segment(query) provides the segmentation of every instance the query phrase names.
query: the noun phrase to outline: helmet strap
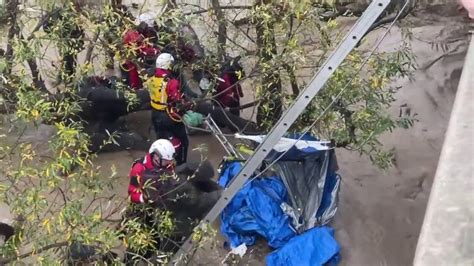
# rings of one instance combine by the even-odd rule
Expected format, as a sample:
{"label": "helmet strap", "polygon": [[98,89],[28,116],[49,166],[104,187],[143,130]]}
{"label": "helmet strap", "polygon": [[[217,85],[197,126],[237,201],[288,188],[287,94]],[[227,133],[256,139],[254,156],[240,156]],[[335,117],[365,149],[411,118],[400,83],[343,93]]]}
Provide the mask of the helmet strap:
{"label": "helmet strap", "polygon": [[[163,164],[162,161],[162,157],[160,153],[156,152],[152,152],[151,154],[150,152],[152,163],[155,167],[159,167],[161,168]],[[159,159],[159,165],[155,165],[155,163],[154,159],[153,159],[155,155],[157,155]]]}

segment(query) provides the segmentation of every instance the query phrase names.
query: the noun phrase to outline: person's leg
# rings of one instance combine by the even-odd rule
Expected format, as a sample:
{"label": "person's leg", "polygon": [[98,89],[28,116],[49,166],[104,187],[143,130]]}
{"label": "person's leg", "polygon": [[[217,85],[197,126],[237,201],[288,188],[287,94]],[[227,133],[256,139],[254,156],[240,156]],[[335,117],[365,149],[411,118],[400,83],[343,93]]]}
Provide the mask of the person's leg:
{"label": "person's leg", "polygon": [[173,126],[172,127],[172,134],[176,137],[181,141],[181,147],[178,154],[176,155],[176,159],[177,165],[181,165],[187,161],[187,155],[189,143],[189,141],[184,123],[180,123],[174,122]]}
{"label": "person's leg", "polygon": [[177,165],[180,165],[186,162],[187,158],[187,153],[189,142],[186,130],[184,123],[180,122],[176,122],[172,120],[166,112],[160,111],[152,111],[155,113],[161,113],[159,114],[152,114],[153,123],[155,126],[155,130],[157,134],[157,139],[164,138],[169,139],[172,137],[178,138],[181,142],[181,147],[178,154],[176,156]]}
{"label": "person's leg", "polygon": [[240,117],[240,109],[236,109],[241,106],[240,105],[238,102],[234,104],[233,103],[230,107],[229,105],[230,109],[230,113],[236,116]]}
{"label": "person's leg", "polygon": [[169,131],[170,125],[169,118],[167,113],[163,111],[152,110],[152,121],[155,131],[157,140],[158,139],[168,139],[174,135]]}

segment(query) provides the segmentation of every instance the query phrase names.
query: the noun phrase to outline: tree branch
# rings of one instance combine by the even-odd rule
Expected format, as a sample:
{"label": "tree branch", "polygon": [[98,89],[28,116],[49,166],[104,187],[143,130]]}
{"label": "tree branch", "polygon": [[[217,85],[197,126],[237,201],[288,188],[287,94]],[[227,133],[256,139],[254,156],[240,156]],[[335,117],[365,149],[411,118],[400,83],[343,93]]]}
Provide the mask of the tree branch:
{"label": "tree branch", "polygon": [[[400,11],[398,12],[393,14],[387,17],[379,17],[371,26],[366,33],[362,36],[361,40],[372,31],[373,31],[382,26],[386,24],[388,24],[394,22],[398,15]],[[415,6],[415,4],[412,4],[407,7],[409,8],[404,9],[401,14],[398,18],[398,20],[402,20],[403,19],[411,13]],[[406,2],[411,0],[401,0],[404,2],[400,3],[400,8],[404,6]],[[361,41],[360,40],[358,45],[360,45]]]}
{"label": "tree branch", "polygon": [[34,33],[38,31],[47,20],[52,16],[59,12],[60,10],[58,9],[51,13],[47,13],[36,25],[33,29],[30,34],[26,39],[28,41],[29,41],[35,37]]}
{"label": "tree branch", "polygon": [[[32,58],[27,60],[27,63],[30,69],[33,81],[33,83],[35,86],[35,87],[39,89],[43,92],[49,93],[43,80],[38,69],[38,66],[35,58]],[[19,38],[24,40],[22,33],[19,33]]]}
{"label": "tree branch", "polygon": [[225,108],[228,109],[232,111],[233,110],[240,110],[252,107],[259,104],[261,100],[255,100],[255,101],[245,104],[242,105],[238,107],[229,107]]}
{"label": "tree branch", "polygon": [[244,35],[251,41],[254,43],[256,43],[256,41],[247,33],[249,32],[246,32],[238,26],[237,27],[236,21],[234,21],[226,20],[229,22]]}
{"label": "tree branch", "polygon": [[[212,2],[213,7],[209,9],[204,9],[200,6],[199,5],[187,4],[184,5],[188,6],[193,6],[199,8],[200,8],[200,10],[184,13],[185,17],[186,15],[190,15],[206,13],[214,9],[214,5]],[[244,9],[250,9],[253,7],[251,6],[220,6],[220,9],[223,10]],[[211,1],[215,1],[217,0],[213,0]]]}
{"label": "tree branch", "polygon": [[[258,105],[257,120],[257,124],[262,125],[265,123],[272,125],[277,122],[281,116],[283,111],[282,106],[282,89],[281,78],[278,68],[274,71],[268,70],[263,75],[264,93],[265,99],[262,99],[262,104]],[[268,20],[264,19],[262,15],[255,23],[257,42],[258,51],[260,62],[258,63],[262,66],[270,62],[272,62],[273,58],[277,56],[277,47],[275,33],[275,23],[274,12],[269,11],[265,14],[270,17]],[[271,1],[267,0],[260,0],[256,2],[257,6],[268,8],[271,4]]]}
{"label": "tree branch", "polygon": [[62,242],[61,242],[50,244],[36,250],[33,250],[29,252],[17,256],[6,258],[0,258],[0,265],[2,265],[10,263],[16,260],[22,259],[35,254],[39,254],[46,251],[51,249],[56,248],[62,247],[68,245],[68,242],[66,241]]}
{"label": "tree branch", "polygon": [[249,17],[245,17],[243,18],[242,18],[238,20],[234,21],[233,25],[234,24],[237,28],[238,27],[249,24],[251,23],[251,19],[253,18]]}
{"label": "tree branch", "polygon": [[353,111],[350,110],[345,107],[340,100],[336,102],[334,106],[337,111],[342,115],[344,119],[345,127],[347,128],[349,136],[349,140],[343,142],[337,143],[336,142],[336,147],[341,148],[341,147],[345,147],[352,143],[355,143],[356,139],[355,131],[356,129],[355,125],[353,124],[352,117]]}
{"label": "tree branch", "polygon": [[290,81],[291,86],[293,95],[297,96],[299,93],[300,92],[296,77],[293,70],[289,65],[285,63],[283,66],[288,74],[289,75]]}
{"label": "tree branch", "polygon": [[84,63],[87,64],[91,61],[92,54],[95,44],[98,41],[100,33],[100,29],[98,29],[93,38],[90,42],[88,46],[86,54]]}

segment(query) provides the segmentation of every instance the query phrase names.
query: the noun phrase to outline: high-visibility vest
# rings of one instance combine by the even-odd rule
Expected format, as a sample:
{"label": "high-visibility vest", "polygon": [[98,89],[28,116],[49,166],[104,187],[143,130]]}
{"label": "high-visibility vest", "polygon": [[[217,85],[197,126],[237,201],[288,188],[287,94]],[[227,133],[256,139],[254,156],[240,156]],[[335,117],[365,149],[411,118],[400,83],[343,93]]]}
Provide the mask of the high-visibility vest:
{"label": "high-visibility vest", "polygon": [[157,110],[162,111],[166,110],[168,103],[167,104],[168,99],[167,90],[166,90],[168,82],[168,78],[166,77],[152,77],[146,81],[146,85],[149,91],[151,100],[151,107]]}

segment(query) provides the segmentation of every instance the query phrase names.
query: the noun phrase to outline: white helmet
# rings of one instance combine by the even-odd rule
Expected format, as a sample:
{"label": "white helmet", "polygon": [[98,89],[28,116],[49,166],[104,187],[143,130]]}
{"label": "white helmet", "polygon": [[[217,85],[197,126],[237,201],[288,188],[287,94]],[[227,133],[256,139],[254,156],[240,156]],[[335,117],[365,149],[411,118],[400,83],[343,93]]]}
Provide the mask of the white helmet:
{"label": "white helmet", "polygon": [[208,91],[211,87],[212,86],[210,80],[207,78],[202,78],[199,83],[199,87],[204,91]]}
{"label": "white helmet", "polygon": [[156,62],[156,68],[167,69],[167,70],[171,69],[171,65],[174,63],[174,59],[172,55],[168,53],[162,53],[157,57]]}
{"label": "white helmet", "polygon": [[147,13],[140,14],[137,20],[137,24],[139,24],[143,22],[149,27],[154,27],[155,19],[157,15],[153,12],[145,12]]}
{"label": "white helmet", "polygon": [[173,145],[170,140],[164,139],[157,139],[151,146],[149,150],[149,153],[157,153],[161,159],[169,160],[173,160],[175,153],[175,149]]}

